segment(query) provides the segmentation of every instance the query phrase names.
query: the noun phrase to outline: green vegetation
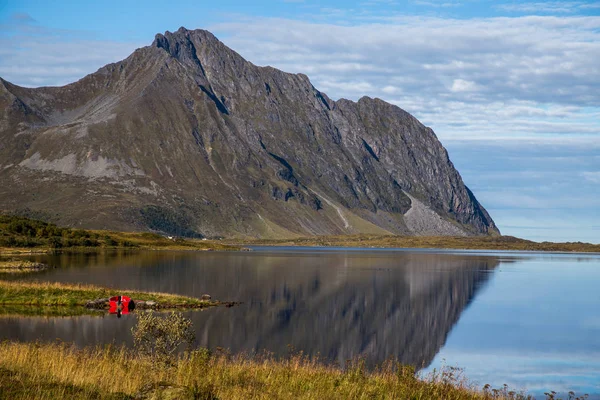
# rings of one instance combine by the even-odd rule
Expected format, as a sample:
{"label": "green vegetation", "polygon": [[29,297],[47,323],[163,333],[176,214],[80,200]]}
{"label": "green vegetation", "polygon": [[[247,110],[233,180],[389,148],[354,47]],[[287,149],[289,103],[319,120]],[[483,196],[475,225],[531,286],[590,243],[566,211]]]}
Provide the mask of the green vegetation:
{"label": "green vegetation", "polygon": [[53,224],[18,216],[0,215],[0,247],[22,247],[26,248],[43,247],[59,248],[80,246],[83,247],[96,247],[101,245],[99,235],[83,230],[79,230],[59,227]]}
{"label": "green vegetation", "polygon": [[139,315],[137,324],[132,330],[133,339],[136,352],[153,360],[156,366],[169,366],[175,364],[177,351],[183,346],[187,346],[190,349],[195,339],[195,332],[191,320],[187,318],[184,318],[182,314],[172,312],[168,317],[161,317],[156,315],[151,311]]}
{"label": "green vegetation", "polygon": [[448,400],[477,399],[528,399],[526,395],[510,392],[505,388],[478,390],[462,378],[459,370],[450,368],[421,379],[414,375],[414,370],[391,361],[370,372],[361,360],[356,360],[343,369],[296,354],[280,360],[267,355],[253,357],[242,355],[231,356],[225,352],[211,353],[203,348],[177,356],[171,365],[156,365],[153,358],[121,348],[102,347],[79,350],[68,344],[28,344],[5,342],[0,344],[0,392],[12,399],[88,398],[114,399],[153,398],[202,399],[444,399]]}
{"label": "green vegetation", "polygon": [[107,298],[118,294],[130,297],[135,300],[153,301],[159,304],[161,308],[201,308],[221,304],[215,301],[207,301],[184,296],[161,293],[132,291],[128,290],[118,290],[88,285],[73,285],[57,283],[16,282],[0,281],[0,305],[27,306],[47,307],[52,306],[66,307],[83,306],[89,301],[101,298]]}
{"label": "green vegetation", "polygon": [[173,210],[155,205],[149,205],[140,209],[141,218],[145,225],[150,229],[165,232],[171,235],[193,238],[202,237],[199,234],[189,227],[189,220],[183,215],[175,213]]}
{"label": "green vegetation", "polygon": [[359,234],[355,235],[321,236],[275,240],[270,239],[258,240],[231,240],[227,242],[245,245],[284,246],[314,246],[337,247],[393,248],[430,248],[453,249],[494,250],[547,251],[564,252],[600,252],[600,245],[578,242],[557,243],[547,242],[535,242],[510,236],[483,236],[461,237],[437,236],[428,237],[388,235],[374,235]]}
{"label": "green vegetation", "polygon": [[20,216],[6,215],[0,215],[0,253],[20,253],[32,251],[87,249],[95,250],[106,248],[147,249],[196,250],[240,250],[235,246],[225,245],[220,242],[178,238],[170,239],[154,233],[98,231],[66,228],[59,227],[53,224]]}

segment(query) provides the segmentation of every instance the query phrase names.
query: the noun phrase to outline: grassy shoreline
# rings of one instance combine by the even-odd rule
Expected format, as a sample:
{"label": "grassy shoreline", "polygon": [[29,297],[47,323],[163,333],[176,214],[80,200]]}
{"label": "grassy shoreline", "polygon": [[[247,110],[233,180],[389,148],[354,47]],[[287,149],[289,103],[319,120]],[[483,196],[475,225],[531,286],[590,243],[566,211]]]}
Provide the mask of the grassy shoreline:
{"label": "grassy shoreline", "polygon": [[468,237],[379,235],[365,234],[318,236],[278,239],[231,238],[224,240],[214,240],[166,237],[156,233],[146,232],[122,232],[63,228],[52,224],[23,217],[0,214],[0,255],[10,255],[44,253],[60,251],[77,252],[93,252],[119,249],[160,250],[223,251],[236,251],[247,250],[243,246],[251,245],[274,246],[312,246],[335,247],[386,248],[424,248],[470,250],[500,250],[558,252],[577,252],[600,253],[600,244],[594,244],[578,242],[555,243],[551,242],[536,242],[509,236],[472,236]]}
{"label": "grassy shoreline", "polygon": [[76,285],[56,283],[44,283],[12,281],[0,281],[0,306],[23,306],[46,307],[73,307],[76,314],[85,306],[87,302],[101,298],[106,298],[116,295],[123,295],[128,296],[135,300],[152,301],[157,303],[157,307],[161,309],[179,309],[184,308],[189,309],[210,307],[228,303],[210,300],[205,300],[184,296],[162,293],[112,289],[88,285]]}
{"label": "grassy shoreline", "polygon": [[382,248],[421,248],[467,250],[508,250],[519,251],[600,253],[600,245],[577,242],[558,243],[548,242],[535,242],[510,236],[479,236],[469,237],[427,236],[423,237],[417,236],[381,235],[356,234],[355,235],[322,236],[306,237],[291,239],[229,239],[224,242],[241,246],[255,245],[260,246],[304,246],[337,247]]}
{"label": "grassy shoreline", "polygon": [[344,369],[312,360],[300,354],[292,355],[284,359],[277,359],[271,356],[253,357],[223,353],[212,354],[202,349],[181,355],[170,368],[158,368],[149,360],[123,348],[101,347],[79,350],[67,344],[51,344],[2,342],[0,346],[0,393],[4,391],[9,398],[18,399],[67,397],[72,398],[123,399],[144,398],[213,399],[373,399],[445,399],[449,400],[484,399],[524,399],[516,394],[510,396],[507,390],[500,389],[497,396],[492,396],[492,391],[478,388],[461,378],[460,371],[450,369],[425,379],[416,378],[412,369],[390,362],[375,370],[367,370],[359,359]]}
{"label": "grassy shoreline", "polygon": [[121,232],[98,230],[88,230],[59,227],[53,224],[18,216],[0,215],[0,255],[7,255],[45,253],[56,251],[95,251],[119,249],[168,250],[221,251],[238,251],[242,249],[238,246],[224,244],[217,240],[209,240],[190,238],[166,237],[156,233],[146,232]]}
{"label": "grassy shoreline", "polygon": [[114,241],[114,238],[123,238],[119,245],[111,245],[107,244],[101,240],[99,245],[95,246],[68,246],[54,247],[45,245],[41,245],[33,247],[6,247],[0,246],[0,256],[8,256],[46,254],[61,252],[80,252],[85,253],[118,250],[149,250],[158,251],[162,250],[181,251],[240,251],[247,250],[240,246],[222,243],[219,241],[181,238],[173,239],[167,239],[157,234],[137,232],[87,231],[91,234],[103,237],[110,236]]}

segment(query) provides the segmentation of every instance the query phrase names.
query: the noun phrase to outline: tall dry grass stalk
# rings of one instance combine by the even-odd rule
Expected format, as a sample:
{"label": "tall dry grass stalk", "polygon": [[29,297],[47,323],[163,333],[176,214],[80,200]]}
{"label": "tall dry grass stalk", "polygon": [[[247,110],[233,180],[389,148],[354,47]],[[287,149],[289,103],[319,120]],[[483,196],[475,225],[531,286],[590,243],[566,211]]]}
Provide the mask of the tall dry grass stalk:
{"label": "tall dry grass stalk", "polygon": [[[424,380],[417,378],[409,367],[401,367],[391,361],[370,372],[361,360],[355,360],[344,369],[308,358],[300,353],[284,359],[277,359],[268,355],[259,356],[231,355],[224,353],[210,354],[204,349],[183,354],[171,367],[160,367],[124,348],[106,347],[81,350],[65,344],[26,344],[7,342],[0,344],[0,374],[13,374],[8,383],[0,378],[0,394],[10,392],[13,398],[44,398],[62,393],[80,394],[82,398],[128,398],[159,384],[184,388],[191,398],[252,399],[443,399],[451,400],[507,398],[523,398],[516,395],[478,391],[451,369]],[[28,387],[21,389],[10,380],[26,381]]]}

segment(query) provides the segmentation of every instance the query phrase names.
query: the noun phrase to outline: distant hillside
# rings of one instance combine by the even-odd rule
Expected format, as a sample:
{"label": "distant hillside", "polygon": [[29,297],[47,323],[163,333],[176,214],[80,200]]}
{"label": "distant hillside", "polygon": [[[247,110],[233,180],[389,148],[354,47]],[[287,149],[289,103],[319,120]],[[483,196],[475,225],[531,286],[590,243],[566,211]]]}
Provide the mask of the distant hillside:
{"label": "distant hillside", "polygon": [[128,232],[98,231],[60,227],[54,224],[20,216],[0,214],[0,254],[10,253],[42,252],[60,250],[81,250],[88,251],[104,249],[160,249],[185,250],[240,250],[240,246],[232,246],[213,241],[163,237],[159,234],[147,232]]}
{"label": "distant hillside", "polygon": [[27,209],[63,225],[99,229],[148,230],[188,236],[293,237],[308,235],[364,233],[422,235],[495,235],[499,233],[492,219],[463,182],[434,133],[407,112],[382,100],[363,97],[357,102],[342,99],[335,102],[312,86],[306,75],[285,73],[270,67],[256,67],[220,42],[209,31],[180,29],[174,33],[159,34],[151,45],[137,50],[123,61],[110,64],[72,84],[62,87],[25,88],[0,80],[0,211],[20,212]]}

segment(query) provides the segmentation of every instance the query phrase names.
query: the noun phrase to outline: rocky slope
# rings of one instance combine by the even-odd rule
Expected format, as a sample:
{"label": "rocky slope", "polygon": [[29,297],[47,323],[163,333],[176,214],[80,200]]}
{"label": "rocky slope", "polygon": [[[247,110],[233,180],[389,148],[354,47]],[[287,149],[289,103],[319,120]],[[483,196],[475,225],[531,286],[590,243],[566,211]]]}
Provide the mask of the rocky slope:
{"label": "rocky slope", "polygon": [[255,66],[221,43],[208,31],[180,29],[174,33],[158,34],[151,46],[138,49],[124,61],[108,65],[74,83],[63,87],[23,88],[0,79],[0,210],[27,212],[64,224],[96,228],[156,230],[181,235],[281,237],[312,234],[381,233],[462,235],[499,233],[493,221],[463,182],[432,130],[401,109],[381,100],[364,97],[357,102],[341,99],[335,102],[312,86],[306,75],[285,73],[274,68]]}

